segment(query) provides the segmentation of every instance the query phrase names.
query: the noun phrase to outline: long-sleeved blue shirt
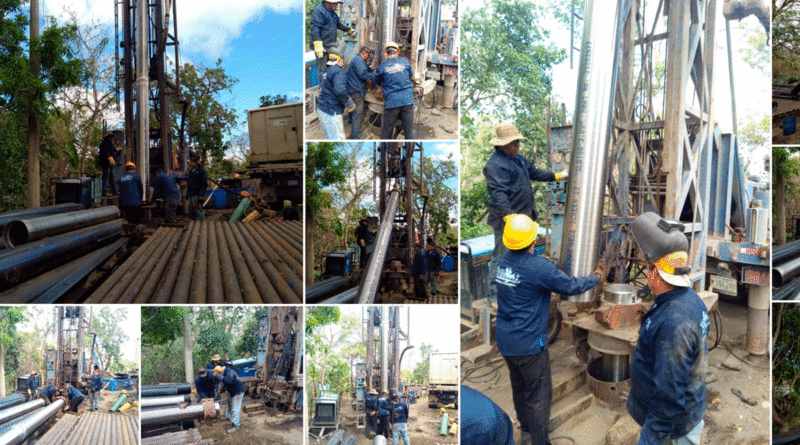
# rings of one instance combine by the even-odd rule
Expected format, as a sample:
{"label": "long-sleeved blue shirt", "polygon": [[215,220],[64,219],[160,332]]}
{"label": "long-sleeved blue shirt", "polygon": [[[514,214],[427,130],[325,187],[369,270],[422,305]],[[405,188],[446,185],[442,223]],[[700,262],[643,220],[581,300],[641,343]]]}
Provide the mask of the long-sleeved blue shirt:
{"label": "long-sleeved blue shirt", "polygon": [[425,252],[420,252],[415,254],[412,263],[412,276],[417,277],[415,276],[424,275],[428,268],[427,265],[427,256]]}
{"label": "long-sleeved blue shirt", "polygon": [[442,257],[441,253],[434,249],[425,252],[426,256],[426,272],[440,272],[442,269]]}
{"label": "long-sleeved blue shirt", "polygon": [[55,386],[53,385],[48,385],[39,390],[39,394],[40,396],[44,396],[51,400],[51,401],[55,394]]}
{"label": "long-sleeved blue shirt", "polygon": [[132,173],[128,172],[123,175],[120,180],[120,206],[124,207],[129,206],[142,206],[142,199],[141,195],[143,188],[142,182],[140,176],[136,173]]}
{"label": "long-sleeved blue shirt", "polygon": [[701,298],[690,288],[678,288],[657,296],[654,304],[643,317],[638,339],[631,365],[631,389],[627,402],[627,409],[635,421],[642,426],[639,445],[660,444],[667,438],[677,438],[687,435],[704,416],[706,387],[705,377],[708,363],[708,351],[707,338],[709,326],[708,312]]}
{"label": "long-sleeved blue shirt", "polygon": [[337,30],[346,31],[350,29],[342,23],[338,15],[335,11],[330,11],[322,2],[313,8],[310,17],[310,36],[312,41],[322,41],[325,48],[327,49],[335,43],[337,39]]}
{"label": "long-sleeved blue shirt", "polygon": [[73,386],[69,386],[67,390],[67,396],[69,400],[72,400],[76,398],[83,397],[84,397],[84,394],[78,390],[78,389]]}
{"label": "long-sleeved blue shirt", "polygon": [[391,109],[414,104],[412,76],[413,77],[413,70],[408,60],[402,57],[396,56],[385,60],[377,68],[373,79],[373,83],[381,86],[385,100],[384,105],[384,109]]}
{"label": "long-sleeved blue shirt", "polygon": [[374,79],[374,72],[368,67],[365,59],[359,54],[352,58],[352,60],[348,68],[346,76],[346,85],[348,93],[360,93],[363,97],[366,93],[366,81]]}
{"label": "long-sleeved blue shirt", "polygon": [[365,413],[369,415],[371,413],[378,410],[378,400],[377,395],[371,394],[365,394]]}
{"label": "long-sleeved blue shirt", "polygon": [[528,215],[535,221],[537,217],[532,187],[529,181],[555,181],[555,173],[538,169],[520,153],[513,159],[497,148],[484,167],[483,172],[485,177],[490,198],[488,205],[489,213],[487,223],[495,229],[501,229],[503,225],[503,216],[515,213]]}
{"label": "long-sleeved blue shirt", "polygon": [[342,114],[346,105],[351,105],[354,103],[347,93],[346,82],[346,74],[342,68],[337,65],[330,65],[325,71],[321,89],[317,104],[317,108],[330,115]]}
{"label": "long-sleeved blue shirt", "polygon": [[239,379],[238,375],[233,369],[229,367],[225,367],[224,375],[222,374],[217,374],[216,379],[222,382],[225,390],[228,392],[231,397],[244,393],[244,385]]}
{"label": "long-sleeved blue shirt", "polygon": [[173,200],[180,200],[180,193],[174,179],[165,173],[161,173],[154,178],[153,185],[153,199],[157,199],[160,198],[166,201]]}
{"label": "long-sleeved blue shirt", "polygon": [[537,354],[546,348],[548,343],[547,332],[551,294],[553,292],[563,295],[573,295],[583,293],[599,284],[599,277],[592,275],[580,278],[570,277],[549,261],[535,254],[521,251],[508,251],[501,256],[498,263],[496,275],[498,308],[495,334],[498,350],[505,356],[527,356]]}
{"label": "long-sleeved blue shirt", "polygon": [[27,380],[27,389],[29,389],[32,394],[39,385],[39,381],[38,376],[36,377],[31,377],[29,376]]}
{"label": "long-sleeved blue shirt", "polygon": [[207,374],[205,378],[201,378],[200,375],[197,375],[195,381],[195,388],[200,399],[209,398],[215,398],[215,385],[214,380],[211,376],[211,374]]}
{"label": "long-sleeved blue shirt", "polygon": [[401,399],[396,402],[392,402],[392,408],[391,420],[393,424],[398,423],[407,423],[409,413],[408,406]]}
{"label": "long-sleeved blue shirt", "polygon": [[381,395],[378,399],[378,416],[389,416],[391,413],[391,402],[387,396]]}
{"label": "long-sleeved blue shirt", "polygon": [[91,375],[89,378],[90,384],[90,388],[94,391],[98,391],[102,388],[103,384],[103,378],[102,374],[97,374],[99,375]]}
{"label": "long-sleeved blue shirt", "polygon": [[493,401],[478,391],[467,386],[461,385],[461,402],[460,407],[461,427],[461,445],[514,445],[513,434],[514,430],[509,416]]}
{"label": "long-sleeved blue shirt", "polygon": [[204,196],[207,187],[208,179],[206,171],[202,165],[198,165],[198,167],[188,172],[187,177],[187,197],[198,196]]}
{"label": "long-sleeved blue shirt", "polygon": [[[110,157],[114,158],[114,155],[116,152],[113,145],[113,139],[109,138],[104,138],[101,142],[99,146],[99,163],[101,167],[109,165],[109,161],[108,158]],[[115,162],[117,161],[115,158]]]}

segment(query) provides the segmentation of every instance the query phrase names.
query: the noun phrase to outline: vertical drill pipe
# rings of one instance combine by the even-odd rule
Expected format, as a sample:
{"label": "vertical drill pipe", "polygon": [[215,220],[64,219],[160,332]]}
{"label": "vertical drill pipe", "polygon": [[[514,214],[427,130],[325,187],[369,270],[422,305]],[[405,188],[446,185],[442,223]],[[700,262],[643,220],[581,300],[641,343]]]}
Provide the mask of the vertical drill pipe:
{"label": "vertical drill pipe", "polygon": [[298,277],[282,276],[273,262],[271,262],[270,258],[259,246],[248,230],[248,225],[240,225],[233,225],[234,235],[239,234],[241,238],[241,242],[247,245],[255,256],[284,303],[302,303],[302,290],[299,295],[289,283],[294,278]]}
{"label": "vertical drill pipe", "polygon": [[24,403],[20,405],[14,406],[0,411],[0,424],[7,422],[30,412],[43,406],[44,406],[44,399],[37,399],[30,402]]}
{"label": "vertical drill pipe", "polygon": [[207,303],[212,304],[219,304],[224,303],[224,293],[221,274],[221,270],[219,250],[217,239],[217,229],[216,224],[208,223],[208,250],[209,254],[208,263],[208,275],[207,282],[208,286],[207,297]]}
{"label": "vertical drill pipe", "polygon": [[164,277],[158,285],[150,302],[156,304],[165,304],[169,302],[172,293],[180,270],[181,263],[181,259],[185,257],[189,242],[190,234],[188,229],[182,229],[181,236],[177,251],[174,256],[170,259],[170,263]]}
{"label": "vertical drill pipe", "polygon": [[209,223],[200,223],[199,245],[197,251],[197,260],[194,275],[192,281],[192,287],[190,295],[190,301],[197,304],[205,304],[207,299],[208,254],[209,232]]}
{"label": "vertical drill pipe", "polygon": [[174,252],[181,238],[182,230],[178,228],[173,228],[164,243],[166,246],[161,256],[158,257],[157,264],[148,278],[142,286],[134,303],[139,304],[149,303],[157,287],[164,279],[164,272],[170,264],[170,260],[174,259]]}
{"label": "vertical drill pipe", "polygon": [[3,231],[3,242],[6,248],[13,248],[30,242],[95,225],[120,218],[120,210],[116,207],[110,206],[99,208],[24,219],[13,220],[6,225]]}
{"label": "vertical drill pipe", "polygon": [[302,296],[303,290],[302,282],[296,272],[289,263],[285,261],[285,257],[281,257],[277,251],[260,235],[255,224],[246,224],[241,227],[259,247],[258,252],[266,256],[271,264],[272,263],[289,284],[292,289],[299,298]]}
{"label": "vertical drill pipe", "polygon": [[286,286],[279,291],[271,282],[266,273],[265,268],[269,263],[262,264],[256,257],[253,251],[240,232],[241,228],[241,224],[235,224],[230,227],[235,243],[238,244],[246,263],[247,267],[252,275],[262,299],[268,304],[284,303],[285,293],[286,289],[291,295],[295,294]]}
{"label": "vertical drill pipe", "polygon": [[259,224],[252,224],[248,226],[253,229],[259,236],[283,262],[287,264],[296,275],[301,276],[303,270],[302,265],[302,261],[297,260],[280,242],[267,232],[263,225]]}
{"label": "vertical drill pipe", "polygon": [[267,234],[267,236],[275,242],[287,252],[298,264],[302,264],[302,255],[298,249],[284,238],[281,234],[277,232],[271,227],[264,224],[261,224],[259,228],[260,229]]}
{"label": "vertical drill pipe", "polygon": [[[109,280],[115,281],[114,285],[102,298],[102,302],[106,304],[112,303],[116,303],[132,281],[139,275],[140,271],[147,261],[151,258],[159,243],[157,241],[166,230],[166,228],[160,228],[138,249],[142,250],[142,254],[134,262],[124,275],[116,273],[109,277]],[[95,295],[99,293],[96,290]],[[127,261],[132,261],[132,258]]]}
{"label": "vertical drill pipe", "polygon": [[381,307],[381,312],[381,385],[381,392],[388,392],[388,375],[389,353],[389,322],[385,308]]}
{"label": "vertical drill pipe", "polygon": [[192,273],[195,261],[197,248],[199,240],[199,231],[201,223],[196,221],[192,221],[189,226],[190,230],[190,236],[188,248],[185,257],[178,259],[182,264],[170,302],[177,304],[184,304],[188,303],[189,293],[191,289]]}
{"label": "vertical drill pipe", "polygon": [[[560,268],[573,277],[588,276],[596,266],[601,233],[602,217],[607,172],[608,152],[614,96],[616,57],[617,9],[597,0],[587,0],[585,4],[585,16],[578,85],[576,96],[576,113],[569,173],[568,192],[563,239],[560,257]],[[594,300],[594,291],[568,297],[570,301],[587,302]]]}
{"label": "vertical drill pipe", "polygon": [[46,407],[38,410],[23,421],[17,424],[0,434],[0,444],[5,445],[16,445],[22,443],[24,440],[57,414],[57,413],[65,404],[64,399],[58,399]]}
{"label": "vertical drill pipe", "polygon": [[225,290],[225,303],[244,303],[242,296],[242,292],[238,281],[228,245],[226,241],[222,224],[220,221],[215,221],[217,236],[217,240],[219,244],[219,252],[221,256],[221,266],[224,290]]}
{"label": "vertical drill pipe", "polygon": [[135,302],[139,303],[143,302],[139,299],[141,291],[148,282],[153,282],[157,283],[160,279],[160,273],[153,274],[153,270],[162,270],[158,266],[164,263],[171,255],[174,241],[179,234],[179,229],[169,228],[155,242],[157,247],[152,256],[148,259],[132,282],[125,290],[125,291],[117,303],[128,304]]}
{"label": "vertical drill pipe", "polygon": [[359,287],[358,296],[358,304],[373,304],[383,268],[384,263],[392,229],[392,225],[399,200],[400,192],[395,189],[389,195],[387,204],[376,239],[375,246],[372,254],[369,259],[364,277]]}
{"label": "vertical drill pipe", "polygon": [[[248,263],[242,251],[235,240],[231,230],[231,223],[224,223],[222,225],[225,238],[231,258],[235,267],[235,271],[239,282],[243,300],[248,304],[262,304],[262,300],[253,275],[248,267]],[[279,299],[271,287],[266,280],[271,292],[275,299]]]}
{"label": "vertical drill pipe", "polygon": [[[136,7],[136,61],[135,66],[136,76],[136,95],[137,115],[136,119],[137,137],[136,141],[137,153],[136,163],[139,171],[144,189],[141,196],[147,196],[149,167],[148,163],[150,142],[149,133],[149,101],[148,36],[149,23],[148,16],[148,7],[149,1],[137,0]],[[131,100],[126,97],[126,101]]]}

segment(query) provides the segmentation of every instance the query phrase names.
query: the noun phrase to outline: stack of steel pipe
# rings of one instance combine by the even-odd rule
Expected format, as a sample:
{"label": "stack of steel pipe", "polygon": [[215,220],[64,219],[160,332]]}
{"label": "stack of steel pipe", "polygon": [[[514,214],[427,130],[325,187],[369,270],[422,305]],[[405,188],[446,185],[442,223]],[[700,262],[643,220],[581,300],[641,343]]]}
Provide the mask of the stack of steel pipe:
{"label": "stack of steel pipe", "polygon": [[15,394],[1,398],[0,399],[0,409],[5,409],[10,407],[16,405],[23,403],[27,400],[26,396],[22,394]]}
{"label": "stack of steel pipe", "polygon": [[772,270],[773,300],[791,300],[800,299],[800,280],[795,280],[800,274],[800,240],[796,240],[774,249],[772,253]]}
{"label": "stack of steel pipe", "polygon": [[28,437],[34,433],[56,415],[60,409],[64,407],[65,403],[63,399],[58,399],[46,407],[39,409],[21,418],[14,421],[12,425],[6,425],[0,428],[0,445],[16,445],[22,443]]}
{"label": "stack of steel pipe", "polygon": [[219,443],[219,439],[203,439],[198,430],[199,429],[193,428],[192,429],[145,438],[142,439],[142,445],[215,445]]}
{"label": "stack of steel pipe", "polygon": [[170,384],[154,385],[149,385],[141,387],[141,395],[142,399],[149,398],[181,395],[190,394],[191,392],[191,385],[187,383],[168,383]]}
{"label": "stack of steel pipe", "polygon": [[457,296],[447,296],[438,294],[436,295],[430,295],[427,300],[420,300],[406,299],[402,304],[455,304],[459,301]]}
{"label": "stack of steel pipe", "polygon": [[184,229],[161,227],[87,299],[85,303],[188,304],[244,303],[251,304],[276,303],[302,303],[302,247],[290,234],[296,232],[292,224],[207,221],[209,222],[192,222]]}
{"label": "stack of steel pipe", "polygon": [[[184,407],[160,409],[156,410],[142,411],[140,417],[141,427],[149,427],[197,419],[203,419],[205,415],[205,408],[201,403]],[[214,408],[218,413],[220,408],[219,403],[215,403]]]}
{"label": "stack of steel pipe", "polygon": [[140,400],[139,405],[143,410],[170,408],[178,407],[182,405],[191,403],[191,397],[187,394],[182,395],[178,395],[159,397],[147,397]]}
{"label": "stack of steel pipe", "polygon": [[78,416],[64,416],[37,441],[37,445],[52,445],[68,443],[75,444],[122,445],[138,445],[139,433],[138,422],[135,417],[126,415],[118,415],[96,412],[88,412]]}
{"label": "stack of steel pipe", "polygon": [[43,407],[45,404],[43,399],[35,399],[35,400],[3,409],[0,413],[0,424],[3,424]]}
{"label": "stack of steel pipe", "polygon": [[329,297],[347,290],[351,285],[349,280],[343,277],[334,277],[317,282],[307,286],[305,298],[307,303],[317,303]]}

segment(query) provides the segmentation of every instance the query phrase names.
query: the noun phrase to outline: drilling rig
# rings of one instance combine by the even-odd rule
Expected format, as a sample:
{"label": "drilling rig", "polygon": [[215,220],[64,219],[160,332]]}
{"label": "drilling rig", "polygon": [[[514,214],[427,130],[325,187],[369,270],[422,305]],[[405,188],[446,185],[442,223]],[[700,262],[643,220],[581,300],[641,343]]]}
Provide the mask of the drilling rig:
{"label": "drilling rig", "polygon": [[54,309],[54,321],[56,337],[56,348],[47,350],[46,355],[46,373],[45,380],[48,385],[54,385],[58,388],[67,383],[80,389],[85,385],[80,376],[88,373],[89,361],[86,357],[85,350],[86,335],[90,327],[90,312],[85,307],[73,306],[59,306]]}
{"label": "drilling rig", "polygon": [[258,350],[255,378],[244,380],[250,391],[250,397],[262,400],[268,406],[286,410],[295,408],[295,404],[301,400],[304,382],[303,368],[303,343],[301,334],[302,318],[300,307],[293,306],[277,306],[270,308],[270,314],[259,318],[258,329]]}

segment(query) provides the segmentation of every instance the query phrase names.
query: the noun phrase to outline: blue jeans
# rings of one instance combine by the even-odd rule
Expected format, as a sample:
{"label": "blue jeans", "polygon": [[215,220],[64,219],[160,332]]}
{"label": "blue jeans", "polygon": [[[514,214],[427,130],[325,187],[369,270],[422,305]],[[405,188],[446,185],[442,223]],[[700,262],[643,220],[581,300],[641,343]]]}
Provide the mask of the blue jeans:
{"label": "blue jeans", "polygon": [[189,196],[189,205],[190,219],[193,221],[204,221],[204,210],[198,196]]}
{"label": "blue jeans", "polygon": [[700,443],[703,427],[704,429],[704,421],[701,419],[697,426],[694,427],[687,435],[680,438],[674,439],[667,439],[664,443],[664,445],[699,445]]}
{"label": "blue jeans", "polygon": [[120,166],[106,165],[102,167],[102,191],[104,195],[106,194],[119,195],[119,190]]}
{"label": "blue jeans", "polygon": [[226,419],[231,420],[234,427],[238,428],[240,425],[240,419],[239,421],[240,414],[244,393],[241,393],[237,395],[230,398],[228,407],[226,415]]}
{"label": "blue jeans", "polygon": [[101,396],[100,391],[90,391],[90,410],[98,410],[99,408],[99,402],[101,398]]}
{"label": "blue jeans", "polygon": [[362,133],[361,129],[362,125],[364,102],[364,97],[358,92],[352,92],[348,94],[356,106],[355,110],[349,113],[349,120],[351,127],[351,131],[348,139],[357,140],[362,138]]}
{"label": "blue jeans", "polygon": [[370,432],[371,430],[378,434],[378,420],[377,415],[373,416],[369,416],[367,415],[365,419],[365,437],[369,438]]}
{"label": "blue jeans", "polygon": [[427,271],[425,274],[425,283],[426,289],[430,282],[431,288],[431,294],[436,296],[437,292],[438,276],[438,272]]}
{"label": "blue jeans", "polygon": [[326,140],[344,140],[345,138],[343,124],[343,118],[341,114],[328,114],[318,108],[317,112],[324,134]]}
{"label": "blue jeans", "polygon": [[496,301],[497,297],[497,288],[495,278],[499,259],[502,254],[509,250],[503,243],[502,238],[503,232],[503,228],[499,229],[494,229],[495,245],[489,265],[488,277],[489,281],[489,290],[488,301]]}
{"label": "blue jeans", "polygon": [[407,423],[393,423],[393,431],[392,435],[393,439],[393,445],[398,445],[399,441],[399,435],[402,435],[403,440],[406,445],[410,445],[409,437],[408,434]]}

